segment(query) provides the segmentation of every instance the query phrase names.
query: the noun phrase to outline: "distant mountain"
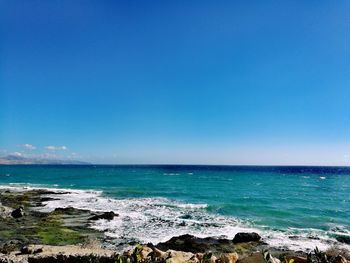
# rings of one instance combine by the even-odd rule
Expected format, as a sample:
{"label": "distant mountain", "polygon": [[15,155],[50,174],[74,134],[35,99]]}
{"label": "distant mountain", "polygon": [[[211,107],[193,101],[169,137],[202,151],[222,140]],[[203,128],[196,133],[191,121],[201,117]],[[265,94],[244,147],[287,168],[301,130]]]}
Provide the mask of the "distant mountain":
{"label": "distant mountain", "polygon": [[34,158],[28,158],[16,155],[6,155],[8,156],[0,157],[0,165],[3,164],[41,164],[60,165],[68,165],[77,164],[81,165],[85,164],[85,165],[90,163],[74,160],[62,160],[54,159]]}

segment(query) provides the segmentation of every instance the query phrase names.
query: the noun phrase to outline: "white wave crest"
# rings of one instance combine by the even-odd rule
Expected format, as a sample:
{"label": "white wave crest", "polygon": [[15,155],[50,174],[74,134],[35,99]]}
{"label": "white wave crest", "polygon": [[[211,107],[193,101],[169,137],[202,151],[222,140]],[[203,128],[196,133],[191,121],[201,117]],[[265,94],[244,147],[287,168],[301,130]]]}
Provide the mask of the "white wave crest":
{"label": "white wave crest", "polygon": [[[99,212],[112,211],[120,215],[110,221],[104,220],[99,220],[91,224],[91,227],[105,233],[109,240],[115,244],[124,244],[132,240],[143,243],[154,243],[163,242],[174,236],[178,236],[184,234],[189,234],[201,237],[215,236],[231,239],[239,232],[255,232],[261,235],[264,241],[270,245],[276,247],[281,247],[290,249],[307,251],[315,248],[316,246],[323,250],[335,244],[337,244],[349,249],[350,246],[340,244],[334,239],[329,237],[326,231],[311,229],[289,229],[283,232],[269,229],[268,227],[256,226],[248,222],[245,222],[236,218],[223,216],[209,213],[205,210],[207,204],[191,204],[183,203],[163,198],[133,198],[121,199],[109,198],[103,195],[102,191],[52,188],[47,188],[31,185],[18,185],[14,186],[0,186],[1,190],[5,188],[14,191],[27,191],[35,189],[42,189],[58,193],[56,194],[48,194],[55,199],[44,202],[44,206],[39,209],[44,212],[49,212],[59,207],[73,207],[79,209],[86,209]],[[338,232],[344,233],[348,229],[337,229]]]}

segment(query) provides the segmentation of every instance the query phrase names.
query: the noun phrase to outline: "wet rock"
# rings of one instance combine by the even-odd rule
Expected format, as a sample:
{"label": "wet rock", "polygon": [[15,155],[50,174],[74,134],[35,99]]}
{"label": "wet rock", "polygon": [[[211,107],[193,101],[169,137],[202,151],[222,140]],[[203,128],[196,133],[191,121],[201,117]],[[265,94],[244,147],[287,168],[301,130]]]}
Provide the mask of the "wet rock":
{"label": "wet rock", "polygon": [[20,207],[16,209],[11,212],[11,215],[12,217],[18,219],[16,218],[20,218],[24,216],[24,212],[23,207]]}
{"label": "wet rock", "polygon": [[51,201],[58,200],[60,199],[49,197],[42,197],[41,199],[40,197],[40,202],[46,202]]}
{"label": "wet rock", "polygon": [[174,237],[167,241],[156,245],[157,248],[164,251],[169,250],[174,250],[187,252],[198,253],[204,253],[208,251],[223,253],[227,253],[234,252],[234,247],[233,242],[227,239],[219,239],[211,237],[205,238],[200,238],[190,235],[186,234],[178,237]]}
{"label": "wet rock", "polygon": [[342,243],[349,244],[350,246],[350,236],[342,235],[338,235],[334,238],[336,238],[336,240]]}
{"label": "wet rock", "polygon": [[112,211],[108,212],[106,212],[102,214],[93,216],[88,219],[91,220],[97,220],[102,219],[111,220],[115,217],[119,215],[117,214]]}
{"label": "wet rock", "polygon": [[179,217],[181,219],[192,219],[192,216],[189,214],[185,214]]}
{"label": "wet rock", "polygon": [[90,213],[90,211],[88,210],[83,209],[79,209],[69,206],[70,207],[60,208],[55,208],[54,212],[67,215],[81,215],[83,213]]}
{"label": "wet rock", "polygon": [[234,242],[232,243],[237,243],[250,242],[254,241],[256,242],[260,240],[261,239],[260,235],[254,232],[249,233],[241,232],[239,233],[237,233],[232,241]]}

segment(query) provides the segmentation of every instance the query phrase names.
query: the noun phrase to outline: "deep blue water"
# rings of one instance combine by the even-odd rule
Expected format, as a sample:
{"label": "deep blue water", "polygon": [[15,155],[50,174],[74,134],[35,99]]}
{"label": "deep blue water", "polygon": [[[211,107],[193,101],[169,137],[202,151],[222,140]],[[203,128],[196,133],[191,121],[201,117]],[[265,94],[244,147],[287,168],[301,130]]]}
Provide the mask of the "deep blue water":
{"label": "deep blue water", "polygon": [[215,215],[242,220],[257,228],[284,231],[292,230],[296,233],[312,229],[322,231],[332,237],[332,233],[339,232],[346,234],[350,234],[350,168],[342,167],[268,167],[246,166],[180,166],[176,165],[156,166],[100,166],[89,165],[85,166],[0,166],[0,185],[30,184],[39,186],[80,189],[90,189],[103,191],[103,196],[115,199],[162,198],[186,204],[207,204],[203,211],[210,215]]}

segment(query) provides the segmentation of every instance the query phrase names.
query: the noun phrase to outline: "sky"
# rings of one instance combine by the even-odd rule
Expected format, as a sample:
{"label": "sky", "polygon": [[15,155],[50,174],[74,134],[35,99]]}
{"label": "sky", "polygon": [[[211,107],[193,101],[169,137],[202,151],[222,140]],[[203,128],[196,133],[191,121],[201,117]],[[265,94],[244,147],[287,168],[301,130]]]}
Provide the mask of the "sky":
{"label": "sky", "polygon": [[75,1],[67,0],[35,1],[20,0],[10,1],[0,0],[0,155],[15,154],[30,157],[71,158],[95,163],[176,164],[235,164],[350,165],[350,2],[346,0],[334,1],[195,1]]}

